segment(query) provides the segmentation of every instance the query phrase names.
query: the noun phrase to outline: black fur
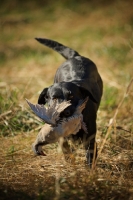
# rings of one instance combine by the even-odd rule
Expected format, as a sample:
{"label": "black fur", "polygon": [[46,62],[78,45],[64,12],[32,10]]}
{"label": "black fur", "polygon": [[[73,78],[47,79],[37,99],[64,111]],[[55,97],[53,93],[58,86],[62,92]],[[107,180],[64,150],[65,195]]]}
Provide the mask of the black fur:
{"label": "black fur", "polygon": [[[75,51],[70,48],[63,45],[55,41],[47,39],[36,38],[36,40],[45,45],[51,48],[61,54],[66,60],[58,69],[55,75],[54,81],[53,85],[48,88],[43,89],[39,97],[38,102],[39,104],[43,104],[48,103],[50,106],[55,98],[59,102],[66,100],[71,100],[72,105],[67,108],[61,115],[61,117],[68,117],[72,115],[79,101],[79,100],[83,99],[88,96],[89,100],[83,112],[83,119],[87,126],[88,132],[90,134],[87,134],[81,129],[76,135],[72,136],[75,140],[80,138],[83,142],[84,146],[87,151],[87,159],[89,165],[92,162],[93,154],[91,150],[93,150],[95,141],[96,129],[96,124],[97,112],[101,99],[103,89],[103,85],[102,80],[98,72],[95,64],[89,59],[80,55]],[[94,136],[90,142],[88,138],[93,135]],[[89,147],[90,151],[88,151]]]}

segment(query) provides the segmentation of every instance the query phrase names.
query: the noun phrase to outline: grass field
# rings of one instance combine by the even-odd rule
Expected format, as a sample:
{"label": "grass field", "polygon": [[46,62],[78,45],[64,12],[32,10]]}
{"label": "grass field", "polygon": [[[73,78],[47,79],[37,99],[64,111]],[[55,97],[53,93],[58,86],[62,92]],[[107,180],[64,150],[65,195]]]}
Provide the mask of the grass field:
{"label": "grass field", "polygon": [[[22,1],[16,0],[10,1],[6,0],[1,2],[0,11],[0,73],[0,147],[1,154],[0,161],[0,199],[19,199],[26,200],[35,199],[39,200],[46,199],[75,200],[79,199],[88,200],[94,199],[99,200],[133,200],[133,64],[133,3],[131,0],[125,1],[124,0],[108,1],[103,0],[97,1],[66,0],[57,2],[40,0],[36,1]],[[95,169],[91,170],[84,164],[85,158],[85,152],[82,147],[78,147],[75,155],[75,163],[67,163],[59,150],[57,144],[49,145],[43,148],[48,155],[45,157],[35,157],[32,151],[31,147],[42,124],[32,113],[25,102],[25,98],[29,99],[32,103],[36,103],[40,92],[43,88],[52,84],[55,73],[58,67],[64,60],[61,56],[49,49],[41,45],[34,40],[35,37],[42,37],[56,40],[74,49],[84,56],[88,57],[96,63],[104,83],[104,91],[97,119],[97,140],[99,153]]]}

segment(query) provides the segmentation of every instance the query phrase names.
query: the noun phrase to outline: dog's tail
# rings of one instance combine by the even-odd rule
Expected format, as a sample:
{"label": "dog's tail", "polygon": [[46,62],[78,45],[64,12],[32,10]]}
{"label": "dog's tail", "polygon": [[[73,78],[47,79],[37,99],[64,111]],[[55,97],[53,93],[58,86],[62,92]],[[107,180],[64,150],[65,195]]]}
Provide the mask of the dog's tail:
{"label": "dog's tail", "polygon": [[49,39],[39,38],[35,38],[37,41],[46,46],[47,46],[52,49],[56,51],[62,55],[65,59],[69,59],[75,57],[75,56],[79,56],[78,52],[77,52],[72,49],[57,42]]}

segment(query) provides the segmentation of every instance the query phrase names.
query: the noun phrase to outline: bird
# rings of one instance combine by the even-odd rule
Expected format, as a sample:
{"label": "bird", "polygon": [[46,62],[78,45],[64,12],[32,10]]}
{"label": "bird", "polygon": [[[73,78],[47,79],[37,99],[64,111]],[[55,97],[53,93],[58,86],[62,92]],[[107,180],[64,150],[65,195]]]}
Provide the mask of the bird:
{"label": "bird", "polygon": [[58,142],[60,138],[66,138],[70,136],[71,134],[75,134],[81,129],[83,129],[87,135],[87,133],[88,133],[86,125],[83,120],[83,117],[82,112],[85,107],[88,100],[88,97],[83,100],[80,100],[77,106],[75,111],[71,117],[60,119],[60,113],[71,104],[70,101],[64,101],[59,104],[55,101],[52,106],[47,108],[42,105],[36,104],[35,105],[26,99],[27,102],[30,107],[34,113],[35,114],[43,121],[45,122],[37,136],[35,141],[32,145],[32,148],[35,155],[41,155],[46,156],[42,149],[42,146],[53,143]]}

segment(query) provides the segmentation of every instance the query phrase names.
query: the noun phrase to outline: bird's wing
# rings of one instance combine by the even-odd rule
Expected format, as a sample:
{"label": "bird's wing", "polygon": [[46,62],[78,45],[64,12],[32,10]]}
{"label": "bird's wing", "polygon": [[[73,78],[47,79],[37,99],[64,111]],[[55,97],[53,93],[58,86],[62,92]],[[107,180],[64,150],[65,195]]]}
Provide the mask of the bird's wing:
{"label": "bird's wing", "polygon": [[31,103],[26,99],[27,102],[30,107],[35,114],[41,119],[47,123],[50,124],[54,125],[52,120],[51,120],[47,114],[47,110],[43,105],[35,104],[35,105]]}
{"label": "bird's wing", "polygon": [[63,101],[62,103],[58,104],[56,104],[55,109],[52,115],[52,117],[51,117],[53,122],[56,123],[59,119],[60,113],[66,109],[67,107],[71,105],[70,101]]}
{"label": "bird's wing", "polygon": [[62,103],[58,104],[57,105],[56,101],[54,102],[52,106],[47,108],[47,110],[43,105],[35,104],[35,105],[31,103],[26,99],[27,102],[30,107],[35,114],[41,119],[47,123],[52,125],[56,125],[56,123],[59,119],[60,113],[66,108],[70,105],[71,105],[70,101],[63,101]]}
{"label": "bird's wing", "polygon": [[76,108],[75,114],[81,114],[87,103],[89,99],[89,97],[87,97],[83,100],[80,100]]}

